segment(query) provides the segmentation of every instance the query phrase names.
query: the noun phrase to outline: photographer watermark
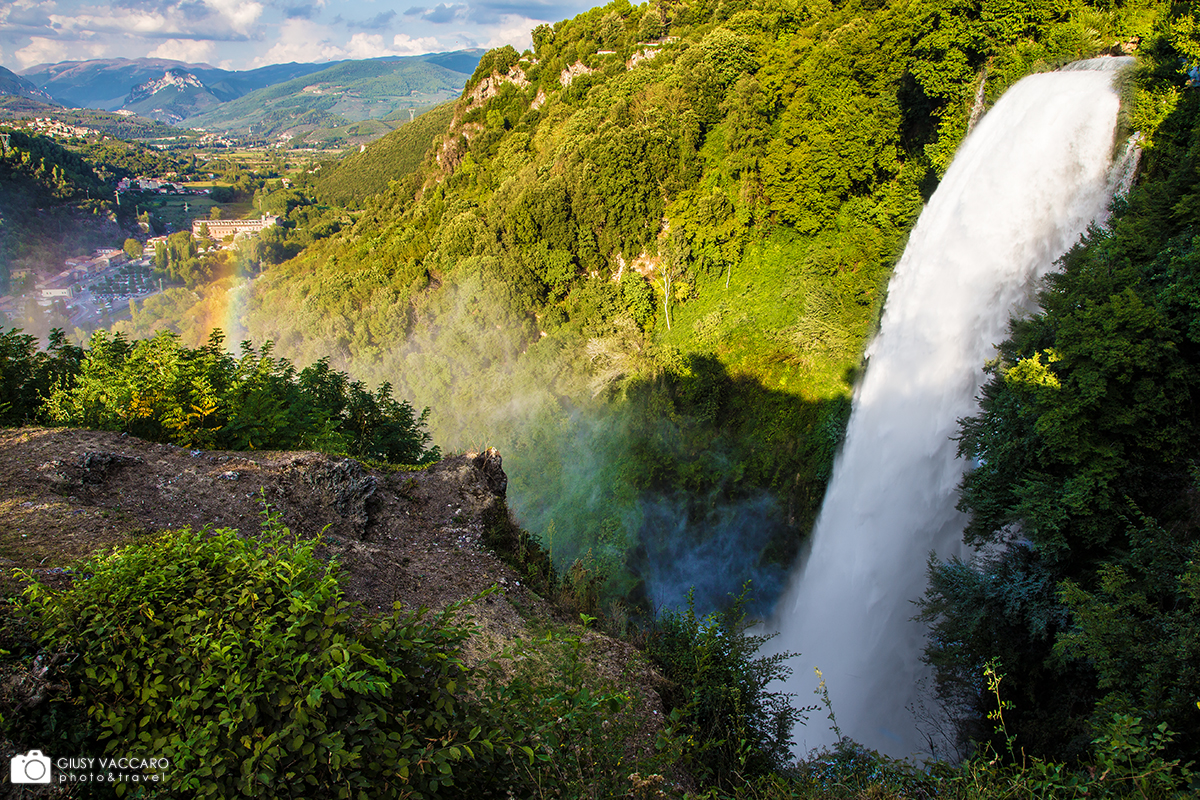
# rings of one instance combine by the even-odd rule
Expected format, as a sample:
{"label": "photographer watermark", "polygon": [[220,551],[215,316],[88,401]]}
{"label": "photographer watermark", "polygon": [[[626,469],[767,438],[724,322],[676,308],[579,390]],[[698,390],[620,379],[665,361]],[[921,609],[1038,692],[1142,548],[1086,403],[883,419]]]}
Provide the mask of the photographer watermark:
{"label": "photographer watermark", "polygon": [[10,781],[14,784],[49,784],[51,779],[50,757],[44,756],[40,750],[31,750],[26,754],[13,756],[10,761]]}
{"label": "photographer watermark", "polygon": [[66,757],[54,759],[38,750],[31,750],[27,753],[13,756],[10,761],[10,781],[14,784],[150,783],[159,783],[165,780],[165,774],[171,765],[169,759],[140,757]]}

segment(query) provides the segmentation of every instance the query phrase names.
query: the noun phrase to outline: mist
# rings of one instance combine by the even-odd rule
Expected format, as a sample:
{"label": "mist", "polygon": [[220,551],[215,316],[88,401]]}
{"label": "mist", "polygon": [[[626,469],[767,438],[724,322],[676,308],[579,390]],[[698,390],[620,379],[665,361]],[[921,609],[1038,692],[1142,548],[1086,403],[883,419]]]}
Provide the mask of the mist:
{"label": "mist", "polygon": [[[453,280],[426,296],[425,306],[413,310],[408,338],[369,360],[332,348],[331,364],[371,384],[391,383],[396,395],[430,411],[429,430],[444,453],[498,448],[509,478],[508,503],[518,523],[535,535],[562,572],[578,562],[600,579],[604,598],[624,600],[645,614],[683,605],[693,588],[696,611],[703,614],[728,604],[749,583],[752,611],[766,615],[783,587],[786,565],[763,559],[770,542],[795,536],[781,502],[760,487],[743,485],[737,442],[722,434],[715,420],[690,414],[671,398],[670,382],[654,362],[645,339],[630,320],[618,317],[587,325],[569,321],[549,331],[540,330],[534,316],[513,311],[487,259],[467,259],[456,265]],[[318,337],[279,336],[288,321],[274,318],[252,298],[247,327],[254,340],[280,339],[279,353],[301,365],[313,361],[323,345]],[[330,326],[363,324],[350,318],[330,321]]]}

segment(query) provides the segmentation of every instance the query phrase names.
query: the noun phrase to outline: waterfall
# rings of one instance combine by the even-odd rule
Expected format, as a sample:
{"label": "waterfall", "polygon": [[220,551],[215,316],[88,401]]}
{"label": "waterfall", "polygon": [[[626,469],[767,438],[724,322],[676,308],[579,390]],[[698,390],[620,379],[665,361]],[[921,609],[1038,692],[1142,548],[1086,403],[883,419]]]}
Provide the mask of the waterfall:
{"label": "waterfall", "polygon": [[[927,556],[961,554],[965,516],[956,509],[958,484],[967,466],[956,455],[957,419],[976,413],[984,366],[1006,335],[1009,315],[1029,306],[1040,280],[1106,209],[1115,188],[1109,180],[1119,99],[1113,87],[1114,71],[1133,59],[1093,59],[1066,70],[1027,77],[1010,89],[971,132],[917,223],[892,277],[878,335],[868,351],[868,367],[857,391],[847,433],[811,541],[776,609],[774,648],[801,653],[787,687],[799,704],[813,703],[814,667],[820,667],[842,734],[898,758],[930,751],[912,710],[925,704],[919,686],[928,672],[920,660],[926,632],[912,618],[925,587]],[[795,730],[797,745],[805,750],[835,742],[821,711]]]}

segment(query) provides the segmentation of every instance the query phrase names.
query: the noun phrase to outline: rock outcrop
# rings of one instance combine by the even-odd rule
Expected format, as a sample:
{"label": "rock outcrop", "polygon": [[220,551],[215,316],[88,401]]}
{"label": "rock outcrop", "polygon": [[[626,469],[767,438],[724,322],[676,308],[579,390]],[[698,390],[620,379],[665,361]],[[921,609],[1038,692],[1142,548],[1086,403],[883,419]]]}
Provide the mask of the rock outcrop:
{"label": "rock outcrop", "polygon": [[324,536],[326,554],[340,563],[349,596],[370,606],[387,608],[394,604],[438,606],[480,593],[496,583],[509,592],[524,592],[520,577],[485,548],[483,542],[489,527],[508,525],[507,479],[497,450],[451,456],[423,470],[375,471],[352,459],[311,452],[212,452],[147,442],[117,433],[62,429],[26,428],[0,431],[0,546],[8,557],[5,564],[48,575],[96,549],[119,545],[149,532],[181,528],[228,527],[252,537],[261,530],[263,508],[269,505],[294,534],[306,538]]}

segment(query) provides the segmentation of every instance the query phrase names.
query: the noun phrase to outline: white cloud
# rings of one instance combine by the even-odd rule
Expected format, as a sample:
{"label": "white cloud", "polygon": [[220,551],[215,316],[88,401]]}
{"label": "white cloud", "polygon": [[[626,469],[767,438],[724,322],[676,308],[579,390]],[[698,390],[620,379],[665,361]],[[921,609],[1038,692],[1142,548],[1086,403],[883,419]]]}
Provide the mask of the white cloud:
{"label": "white cloud", "polygon": [[392,55],[416,55],[439,51],[443,48],[435,37],[421,37],[414,39],[404,34],[397,34],[393,39],[394,50]]}
{"label": "white cloud", "polygon": [[263,12],[263,7],[260,3],[241,0],[205,0],[206,5],[218,13],[229,25],[235,31],[242,34],[247,34]]}
{"label": "white cloud", "polygon": [[31,37],[30,44],[14,53],[22,69],[44,63],[53,63],[69,60],[83,60],[104,57],[107,48],[102,42],[90,43],[75,41],[63,41],[41,37]]}
{"label": "white cloud", "polygon": [[109,6],[81,6],[68,13],[50,14],[49,23],[60,34],[70,35],[87,32],[118,33],[140,36],[158,37],[230,39],[245,39],[256,33],[255,25],[263,13],[263,6],[258,2],[239,0],[203,0],[203,5],[174,2],[163,3],[156,8],[133,7],[120,9]]}
{"label": "white cloud", "polygon": [[148,58],[162,58],[197,63],[206,61],[212,54],[215,48],[213,42],[204,40],[170,39],[161,43],[154,49],[147,53]]}
{"label": "white cloud", "polygon": [[31,25],[42,25],[46,20],[45,15],[54,10],[57,5],[53,0],[15,0],[0,4],[0,30],[8,26]]}
{"label": "white cloud", "polygon": [[385,44],[382,35],[376,34],[356,33],[352,37],[346,48],[347,57],[358,59],[368,59],[391,55],[390,49]]}
{"label": "white cloud", "polygon": [[291,62],[315,62],[339,59],[366,59],[393,56],[415,55],[438,51],[443,48],[436,37],[423,37],[413,38],[405,34],[395,35],[389,45],[383,35],[362,32],[356,33],[347,42],[339,43],[329,38],[330,28],[304,19],[290,19],[279,26],[279,39],[264,54],[253,61],[255,66]]}
{"label": "white cloud", "polygon": [[532,48],[532,42],[531,33],[534,28],[545,21],[512,15],[505,15],[499,25],[493,27],[488,32],[493,35],[483,46],[488,49],[499,47],[506,45],[511,45],[519,52]]}
{"label": "white cloud", "polygon": [[327,38],[328,28],[304,19],[289,19],[279,26],[279,40],[261,56],[254,59],[253,66],[262,66],[271,64],[293,62],[315,62],[326,61],[344,57],[346,52]]}
{"label": "white cloud", "polygon": [[69,16],[51,15],[50,20],[56,29],[65,34],[83,33],[92,31],[129,33],[136,35],[151,35],[167,33],[183,33],[184,29],[179,19],[173,19],[156,12],[145,12],[131,11],[122,14],[114,13],[99,16],[82,13]]}

